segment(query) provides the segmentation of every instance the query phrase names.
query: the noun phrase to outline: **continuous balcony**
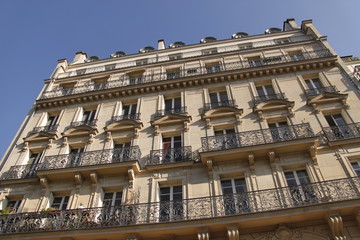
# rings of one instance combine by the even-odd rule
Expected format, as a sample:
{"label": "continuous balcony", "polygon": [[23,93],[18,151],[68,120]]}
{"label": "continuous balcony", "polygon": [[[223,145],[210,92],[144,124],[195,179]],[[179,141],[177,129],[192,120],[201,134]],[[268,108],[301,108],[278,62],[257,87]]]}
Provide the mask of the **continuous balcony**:
{"label": "continuous balcony", "polygon": [[[85,75],[110,70],[122,69],[132,67],[137,65],[136,61],[127,61],[120,63],[116,64],[113,68],[106,68],[105,65],[101,66],[86,68],[79,70],[70,71],[59,75],[59,78],[65,78],[69,77]],[[219,48],[220,49],[211,55],[225,53],[248,49],[254,49],[264,47],[279,45],[283,44],[287,44],[287,43],[277,42],[274,40],[267,40],[265,41],[259,41],[251,43],[244,48],[240,47],[238,44],[225,47]],[[173,61],[167,56],[156,56],[158,57],[148,58],[146,62],[145,62],[140,65],[145,65],[162,62]],[[195,57],[203,56],[208,54],[201,50],[196,51],[184,52],[180,59],[185,59]],[[288,38],[289,42],[288,43],[292,43],[302,42],[306,41],[313,40],[313,36],[297,36]]]}
{"label": "continuous balcony", "polygon": [[235,101],[233,100],[223,100],[223,101],[208,103],[207,102],[204,106],[204,112],[208,111],[209,110],[221,107],[237,107]]}
{"label": "continuous balcony", "polygon": [[353,123],[349,124],[336,126],[326,127],[323,128],[323,131],[330,145],[343,144],[345,144],[354,141],[358,141],[360,137],[360,123]]}
{"label": "continuous balcony", "polygon": [[215,136],[202,137],[202,148],[200,153],[201,159],[205,164],[208,159],[215,161],[222,161],[248,157],[249,152],[257,156],[267,155],[269,151],[283,152],[302,151],[308,151],[311,145],[316,145],[318,139],[308,123],[302,123],[304,124],[299,124],[266,129],[262,129],[231,134],[227,134]]}
{"label": "continuous balcony", "polygon": [[305,90],[305,93],[308,98],[310,98],[314,97],[323,93],[337,93],[338,91],[336,87],[337,86],[326,86],[328,87],[323,87],[319,88],[309,89]]}
{"label": "continuous balcony", "polygon": [[32,164],[29,164],[25,165],[19,165],[11,166],[9,170],[3,173],[1,177],[0,178],[2,180],[9,180],[20,179],[36,177],[36,171],[37,165]]}
{"label": "continuous balcony", "polygon": [[247,60],[223,64],[217,66],[216,71],[210,70],[208,66],[203,67],[182,69],[176,72],[176,74],[171,74],[171,78],[169,79],[167,72],[156,74],[149,74],[138,77],[133,81],[131,77],[126,75],[120,77],[116,80],[112,80],[107,82],[86,84],[81,86],[76,86],[70,89],[54,89],[43,93],[40,99],[46,99],[67,96],[89,92],[98,91],[117,88],[126,86],[146,84],[156,82],[175,79],[211,74],[219,74],[226,71],[243,70],[262,67],[295,62],[299,62],[316,59],[330,57],[334,55],[328,50],[326,49],[310,52],[276,56],[269,58],[260,59],[256,60],[256,64],[254,64],[254,60]]}
{"label": "continuous balcony", "polygon": [[187,146],[183,147],[175,148],[164,149],[154,150],[150,151],[150,156],[146,164],[147,166],[154,165],[173,163],[177,163],[184,162],[193,161],[192,155],[192,150],[191,146]]}
{"label": "continuous balcony", "polygon": [[150,224],[154,227],[158,224],[169,224],[181,221],[188,221],[205,223],[210,221],[214,225],[214,219],[230,217],[234,221],[241,219],[247,215],[255,215],[259,218],[264,217],[262,213],[275,218],[282,212],[292,209],[292,216],[299,214],[310,216],[316,212],[326,211],[350,203],[357,205],[360,195],[360,180],[356,177],[314,183],[290,187],[276,188],[264,190],[199,198],[186,199],[175,201],[166,201],[125,205],[111,207],[62,210],[20,213],[0,215],[0,234],[32,233],[58,231],[57,232],[86,230],[103,228],[132,226]]}
{"label": "continuous balcony", "polygon": [[138,163],[141,157],[141,152],[139,146],[133,146],[129,147],[117,148],[112,149],[93,151],[78,153],[74,153],[50,156],[45,157],[44,161],[38,165],[37,174],[39,176],[45,175],[49,177],[67,177],[66,173],[80,172],[83,171],[95,170],[99,173],[104,173],[104,174],[117,172],[126,172],[129,167],[139,168]]}
{"label": "continuous balcony", "polygon": [[157,110],[155,114],[155,118],[157,118],[172,114],[186,114],[187,112],[187,108],[185,107],[176,107],[178,108],[173,108],[167,109]]}

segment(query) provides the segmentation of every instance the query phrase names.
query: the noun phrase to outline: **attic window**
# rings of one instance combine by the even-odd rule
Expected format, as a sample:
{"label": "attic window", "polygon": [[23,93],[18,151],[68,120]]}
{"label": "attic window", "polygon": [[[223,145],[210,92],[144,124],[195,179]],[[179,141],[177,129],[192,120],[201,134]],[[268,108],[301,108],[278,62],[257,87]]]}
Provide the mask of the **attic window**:
{"label": "attic window", "polygon": [[217,54],[215,53],[219,52],[217,50],[217,48],[211,48],[213,49],[209,49],[203,50],[203,55]]}
{"label": "attic window", "polygon": [[77,76],[82,75],[84,75],[86,71],[86,69],[78,69],[80,70],[76,70],[76,74]]}
{"label": "attic window", "polygon": [[249,49],[253,48],[253,44],[251,43],[245,43],[247,44],[243,44],[239,45],[239,50],[242,50]]}
{"label": "attic window", "polygon": [[172,54],[174,55],[169,55],[169,60],[177,60],[182,58],[182,55],[180,54]]}
{"label": "attic window", "polygon": [[105,70],[107,71],[115,69],[116,64],[108,64],[110,65],[105,65]]}
{"label": "attic window", "polygon": [[148,63],[148,59],[140,59],[142,60],[137,60],[136,62],[136,66],[146,65]]}

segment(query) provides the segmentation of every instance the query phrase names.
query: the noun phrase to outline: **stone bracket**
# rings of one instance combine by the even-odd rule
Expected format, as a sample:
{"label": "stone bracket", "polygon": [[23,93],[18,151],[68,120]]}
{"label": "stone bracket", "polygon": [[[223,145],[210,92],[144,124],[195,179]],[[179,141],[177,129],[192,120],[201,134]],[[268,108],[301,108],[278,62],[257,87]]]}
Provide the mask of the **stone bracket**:
{"label": "stone bracket", "polygon": [[209,237],[209,231],[206,229],[201,229],[203,230],[199,230],[198,233],[198,240],[207,240],[211,239]]}
{"label": "stone bracket", "polygon": [[334,214],[330,214],[327,216],[327,220],[333,236],[334,240],[343,240],[347,239],[345,235],[344,236],[343,221],[341,215],[338,213],[332,213]]}
{"label": "stone bracket", "polygon": [[228,226],[227,229],[227,235],[229,240],[239,240],[239,230],[237,226],[235,225],[231,226]]}

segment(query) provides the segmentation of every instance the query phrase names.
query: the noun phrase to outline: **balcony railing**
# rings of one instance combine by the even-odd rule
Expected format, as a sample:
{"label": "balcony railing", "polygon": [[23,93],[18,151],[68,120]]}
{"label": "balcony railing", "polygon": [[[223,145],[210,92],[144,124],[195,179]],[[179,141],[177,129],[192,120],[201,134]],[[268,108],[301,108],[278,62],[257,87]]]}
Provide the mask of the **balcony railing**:
{"label": "balcony railing", "polygon": [[49,156],[45,157],[44,162],[39,164],[38,170],[43,170],[58,169],[75,167],[96,165],[103,164],[116,163],[130,161],[140,160],[141,156],[141,152],[139,146],[133,146],[131,147],[117,148],[104,150],[84,152],[82,153],[74,153],[61,155]]}
{"label": "balcony railing", "polygon": [[2,174],[1,178],[0,179],[2,180],[19,179],[35,177],[36,175],[36,171],[37,165],[32,164],[29,164],[25,165],[17,165],[10,167],[10,169]]}
{"label": "balcony railing", "polygon": [[274,128],[264,129],[255,130],[232,134],[228,134],[215,136],[205,137],[202,138],[202,151],[206,152],[211,151],[245,147],[273,143],[288,141],[307,138],[312,137],[316,137],[308,123],[292,125]]}
{"label": "balcony railing", "polygon": [[[205,67],[182,69],[179,74],[172,75],[172,79],[199,75],[212,74],[232,70],[238,70],[271,65],[282,63],[295,62],[304,60],[315,59],[333,56],[329,50],[325,49],[316,51],[296,54],[302,58],[294,59],[293,55],[286,55],[276,56],[269,58],[259,59],[254,62],[254,60],[251,61],[247,60],[223,64],[222,66],[215,71],[209,71],[209,66]],[[93,83],[75,87],[70,89],[56,89],[44,92],[41,98],[45,99],[76,94],[120,87],[126,86],[160,81],[169,80],[167,73],[154,74],[150,74],[139,77],[133,78],[125,75],[118,78],[118,80],[112,80],[107,82],[97,83]]]}
{"label": "balcony railing", "polygon": [[33,127],[35,128],[31,131],[30,131],[28,135],[30,135],[41,132],[55,132],[59,126],[58,124],[49,126],[45,126]]}
{"label": "balcony railing", "polygon": [[77,209],[20,213],[0,215],[0,234],[9,234],[34,232],[59,231],[89,229],[128,226],[144,224],[152,224],[182,221],[197,220],[202,220],[230,216],[239,216],[245,214],[279,211],[291,208],[302,208],[306,207],[360,199],[360,182],[359,178],[345,178],[290,187],[276,188],[264,190],[217,196],[169,201],[123,205],[115,207]]}
{"label": "balcony railing", "polygon": [[94,119],[92,120],[80,121],[72,122],[70,126],[70,127],[85,126],[96,126],[97,120],[98,119]]}
{"label": "balcony railing", "polygon": [[226,107],[228,106],[233,107],[237,107],[234,100],[224,100],[222,101],[210,103],[206,103],[204,106],[204,112],[206,112],[206,111],[220,107]]}
{"label": "balcony railing", "polygon": [[319,88],[309,89],[305,90],[305,95],[306,93],[307,97],[313,97],[323,93],[335,93],[339,91],[337,90],[336,86],[326,86],[328,87],[323,87]]}
{"label": "balcony railing", "polygon": [[165,164],[170,163],[182,162],[191,161],[193,160],[192,155],[192,149],[189,145],[184,147],[176,148],[165,149],[155,150],[150,151],[150,157],[146,164],[147,165]]}
{"label": "balcony railing", "polygon": [[329,142],[349,139],[360,138],[360,123],[351,123],[353,124],[340,125],[338,126],[324,127],[323,130]]}
{"label": "balcony railing", "polygon": [[124,115],[114,116],[112,117],[112,121],[110,122],[117,122],[123,120],[140,120],[140,113],[136,113],[134,114],[130,114]]}
{"label": "balcony railing", "polygon": [[276,94],[272,94],[259,96],[255,96],[253,102],[255,106],[260,103],[271,100],[285,100],[287,99],[284,93],[278,93]]}
{"label": "balcony railing", "polygon": [[187,112],[187,108],[185,107],[176,107],[178,108],[174,108],[159,110],[157,110],[155,114],[155,118],[157,118],[168,115],[173,114],[186,114]]}

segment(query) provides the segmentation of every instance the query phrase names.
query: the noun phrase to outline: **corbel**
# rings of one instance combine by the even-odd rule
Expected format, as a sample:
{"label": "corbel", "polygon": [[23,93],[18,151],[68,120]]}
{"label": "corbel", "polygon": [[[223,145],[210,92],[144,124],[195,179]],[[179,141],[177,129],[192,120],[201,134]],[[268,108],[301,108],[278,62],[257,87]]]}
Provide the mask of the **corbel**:
{"label": "corbel", "polygon": [[24,152],[26,152],[29,148],[29,142],[24,142],[24,144],[22,150]]}
{"label": "corbel", "polygon": [[44,189],[48,189],[49,188],[48,179],[45,177],[41,177],[40,180],[40,184],[43,190]]}
{"label": "corbel", "polygon": [[347,238],[345,237],[343,229],[344,231],[343,221],[341,215],[338,213],[332,213],[327,215],[327,220],[333,236],[333,239],[340,240],[344,240]]}
{"label": "corbel", "polygon": [[188,132],[189,130],[189,122],[186,122],[185,120],[184,125],[184,129],[183,127],[184,132]]}
{"label": "corbel", "polygon": [[258,111],[258,114],[260,121],[264,121],[265,119],[264,114],[263,116],[263,111]]}
{"label": "corbel", "polygon": [[139,138],[139,128],[135,128],[134,131],[134,137],[135,139]]}
{"label": "corbel", "polygon": [[253,173],[255,172],[254,163],[254,154],[250,153],[248,155],[248,159],[251,172]]}
{"label": "corbel", "polygon": [[62,147],[66,147],[68,144],[68,137],[64,137],[63,140]]}
{"label": "corbel", "polygon": [[290,117],[294,117],[294,115],[295,115],[292,107],[290,105],[288,108],[289,115]]}
{"label": "corbel", "polygon": [[213,160],[212,159],[208,159],[206,163],[208,168],[208,170],[212,170],[213,168]]}
{"label": "corbel", "polygon": [[242,121],[241,117],[239,113],[238,113],[236,114],[235,115],[236,118],[236,122],[239,126],[242,122]]}
{"label": "corbel", "polygon": [[136,234],[130,234],[132,235],[128,235],[126,239],[127,240],[138,240],[138,236],[137,238]]}
{"label": "corbel", "polygon": [[312,106],[316,114],[317,112],[317,114],[320,113],[320,109],[318,108],[317,104],[313,103]]}
{"label": "corbel", "polygon": [[75,173],[74,178],[76,186],[77,185],[81,185],[83,181],[82,177],[80,173]]}
{"label": "corbel", "polygon": [[106,133],[106,142],[108,142],[112,141],[112,135],[110,131]]}
{"label": "corbel", "polygon": [[90,179],[92,184],[98,184],[99,180],[98,182],[98,176],[96,172],[92,172],[91,174],[90,172]]}
{"label": "corbel", "polygon": [[209,237],[209,231],[206,229],[202,229],[198,231],[198,240],[207,240],[211,239]]}
{"label": "corbel", "polygon": [[342,99],[342,103],[345,109],[349,109],[350,107],[350,106],[346,101],[346,99]]}
{"label": "corbel", "polygon": [[160,134],[160,130],[159,125],[155,125],[154,128],[155,128],[154,131],[154,135],[157,136]]}
{"label": "corbel", "polygon": [[135,178],[135,173],[133,169],[131,168],[132,169],[128,169],[128,176],[129,180],[134,180]]}
{"label": "corbel", "polygon": [[49,138],[51,139],[48,140],[47,149],[50,149],[51,148],[53,143],[53,139]]}
{"label": "corbel", "polygon": [[276,155],[274,151],[268,151],[268,156],[271,163],[274,163],[275,161],[275,157]]}
{"label": "corbel", "polygon": [[206,128],[210,129],[212,127],[211,120],[210,118],[207,118],[205,119],[206,123]]}
{"label": "corbel", "polygon": [[227,235],[229,240],[239,240],[239,231],[238,226],[234,225],[230,226],[228,226],[227,229]]}
{"label": "corbel", "polygon": [[308,149],[313,162],[313,163],[317,165],[318,164],[316,155],[317,151],[317,147],[313,144],[311,145],[310,145]]}
{"label": "corbel", "polygon": [[94,134],[90,133],[89,136],[89,138],[88,143],[91,144],[93,143],[94,139]]}

